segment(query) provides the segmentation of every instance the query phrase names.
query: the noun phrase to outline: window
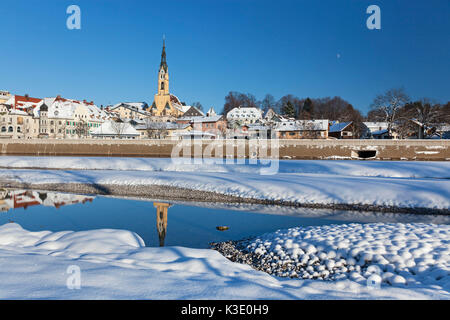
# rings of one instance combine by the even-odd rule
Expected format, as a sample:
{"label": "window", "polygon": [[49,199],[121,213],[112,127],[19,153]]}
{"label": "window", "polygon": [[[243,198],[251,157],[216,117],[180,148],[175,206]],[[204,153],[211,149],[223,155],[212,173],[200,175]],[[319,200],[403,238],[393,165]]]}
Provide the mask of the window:
{"label": "window", "polygon": [[6,127],[3,126],[1,129],[1,132],[6,132]]}
{"label": "window", "polygon": [[13,128],[11,125],[8,129],[8,132],[13,132]]}
{"label": "window", "polygon": [[17,128],[17,132],[20,133],[21,132],[21,128],[19,125]]}
{"label": "window", "polygon": [[161,82],[161,90],[164,90],[164,82]]}

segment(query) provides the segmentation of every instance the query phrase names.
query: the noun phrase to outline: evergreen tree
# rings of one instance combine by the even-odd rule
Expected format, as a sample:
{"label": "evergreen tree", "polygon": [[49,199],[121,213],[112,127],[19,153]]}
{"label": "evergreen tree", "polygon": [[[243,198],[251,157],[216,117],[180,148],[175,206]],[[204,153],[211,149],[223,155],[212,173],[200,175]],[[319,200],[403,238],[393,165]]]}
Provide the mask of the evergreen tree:
{"label": "evergreen tree", "polygon": [[286,101],[288,102],[283,106],[282,111],[283,115],[287,116],[285,117],[294,118],[295,116],[295,109],[293,105],[290,101]]}

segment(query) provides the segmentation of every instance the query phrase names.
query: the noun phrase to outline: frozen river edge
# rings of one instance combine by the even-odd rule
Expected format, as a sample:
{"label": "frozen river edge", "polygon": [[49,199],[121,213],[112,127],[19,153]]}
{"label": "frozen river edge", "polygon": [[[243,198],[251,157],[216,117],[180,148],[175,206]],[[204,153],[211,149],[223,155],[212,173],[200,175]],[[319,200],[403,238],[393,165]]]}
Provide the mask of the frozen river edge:
{"label": "frozen river edge", "polygon": [[35,190],[56,191],[61,192],[98,195],[109,195],[114,196],[137,197],[151,199],[159,199],[180,201],[199,202],[238,203],[287,206],[289,207],[338,210],[355,211],[387,212],[392,213],[426,214],[441,215],[450,215],[450,209],[418,207],[408,207],[355,203],[348,204],[342,203],[306,203],[283,200],[271,199],[264,199],[229,195],[211,191],[207,191],[163,185],[131,185],[111,184],[89,183],[35,183],[16,181],[8,179],[0,179],[0,186],[7,188],[17,188]]}

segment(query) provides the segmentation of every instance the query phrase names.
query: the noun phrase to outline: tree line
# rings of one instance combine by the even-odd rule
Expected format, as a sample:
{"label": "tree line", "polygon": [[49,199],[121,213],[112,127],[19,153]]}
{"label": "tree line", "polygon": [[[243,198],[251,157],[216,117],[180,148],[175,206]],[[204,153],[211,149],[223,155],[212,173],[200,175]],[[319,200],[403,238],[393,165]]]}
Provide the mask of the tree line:
{"label": "tree line", "polygon": [[300,98],[291,94],[286,95],[277,100],[269,93],[262,100],[258,100],[253,94],[231,91],[225,97],[223,113],[225,115],[235,107],[256,107],[261,109],[265,112],[270,109],[286,117],[302,120],[321,119],[336,120],[340,122],[353,122],[354,133],[357,138],[362,131],[364,121],[378,121],[387,122],[391,131],[395,125],[396,130],[401,131],[400,135],[405,135],[416,127],[422,125],[422,135],[424,129],[434,123],[450,123],[450,102],[440,104],[429,99],[420,99],[416,101],[411,100],[403,88],[390,89],[374,98],[369,113],[365,116],[349,102],[339,96],[320,98]]}

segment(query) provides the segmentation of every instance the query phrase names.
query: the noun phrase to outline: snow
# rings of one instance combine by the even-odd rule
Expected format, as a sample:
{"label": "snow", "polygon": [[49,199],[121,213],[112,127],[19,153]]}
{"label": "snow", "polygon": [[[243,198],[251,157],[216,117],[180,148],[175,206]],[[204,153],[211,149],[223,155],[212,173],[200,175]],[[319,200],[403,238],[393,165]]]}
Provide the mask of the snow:
{"label": "snow", "polygon": [[450,226],[446,225],[420,224],[394,224],[376,223],[374,224],[357,224],[318,226],[304,228],[300,227],[283,230],[257,237],[248,244],[247,249],[265,259],[271,266],[268,270],[280,276],[292,276],[294,272],[296,277],[307,279],[320,279],[324,280],[351,279],[363,284],[370,280],[382,282],[373,284],[396,286],[429,284],[439,286],[446,291],[450,291]]}
{"label": "snow", "polygon": [[[0,157],[0,166],[13,169],[0,170],[0,179],[20,181],[37,184],[54,183],[78,183],[131,186],[161,185],[192,189],[248,198],[276,200],[307,204],[355,204],[404,207],[409,208],[420,207],[425,208],[450,209],[450,183],[449,176],[450,162],[385,162],[353,161],[279,161],[278,173],[271,175],[260,175],[262,165],[196,163],[183,163],[183,159],[174,160],[166,159],[110,158],[26,157]],[[64,170],[33,170],[16,168],[59,168]]]}
{"label": "snow", "polygon": [[[417,262],[417,277],[411,273],[412,279],[407,278],[395,268],[386,269],[387,281],[378,288],[369,286],[355,273],[351,278],[333,281],[304,280],[275,277],[263,272],[254,270],[249,266],[231,262],[217,252],[209,249],[192,249],[180,247],[146,248],[138,235],[128,231],[107,229],[76,232],[69,231],[52,233],[48,231],[32,232],[22,229],[18,224],[10,223],[0,227],[0,277],[2,281],[0,288],[0,298],[5,299],[149,299],[369,299],[449,299],[448,255],[449,227],[420,224],[405,226],[398,235],[394,226],[379,224],[370,226],[371,234],[365,237],[359,225],[351,225],[329,228],[338,232],[337,237],[346,237],[354,243],[356,248],[369,248],[372,238],[381,237],[392,242],[383,246],[388,250],[397,247],[400,240],[406,243],[413,260]],[[300,237],[315,249],[322,242],[331,246],[344,240],[330,240],[323,234],[326,230],[321,227],[288,231],[280,231],[276,234],[284,240],[295,234],[292,242],[284,241],[282,249],[287,242],[294,247]],[[72,265],[81,269],[80,289],[69,289],[66,285],[70,276],[67,271]],[[358,235],[353,239],[346,236],[352,234]],[[336,260],[331,253],[328,259]],[[270,240],[273,235],[263,235]],[[428,256],[434,250],[439,253]],[[365,239],[369,246],[360,239]]]}
{"label": "snow", "polygon": [[[0,156],[0,167],[9,168],[30,168],[84,170],[129,170],[152,171],[189,172],[245,173],[260,174],[261,162],[255,165],[246,163],[233,163],[220,159],[208,159],[200,160],[161,158],[132,158],[110,157],[63,157],[21,156]],[[370,177],[412,178],[450,179],[450,161],[444,161],[368,161],[354,160],[350,161],[342,160],[278,160],[278,173],[301,174],[325,174],[347,176]]]}
{"label": "snow", "polygon": [[91,130],[91,134],[95,136],[100,136],[104,135],[111,136],[139,136],[139,134],[136,129],[128,123],[120,123],[109,120],[101,124],[101,126],[97,128]]}

